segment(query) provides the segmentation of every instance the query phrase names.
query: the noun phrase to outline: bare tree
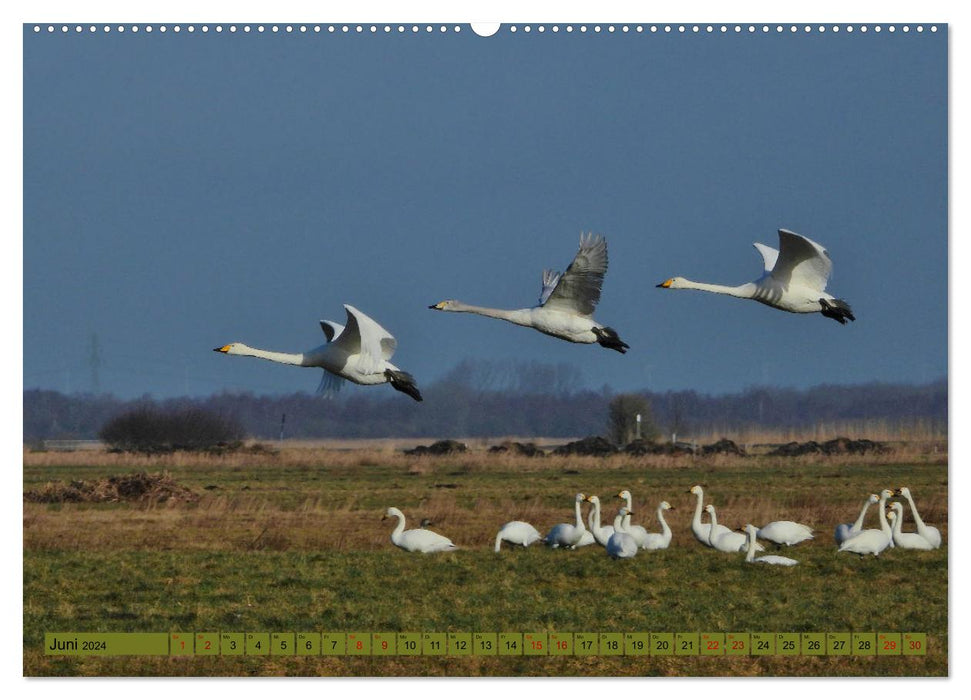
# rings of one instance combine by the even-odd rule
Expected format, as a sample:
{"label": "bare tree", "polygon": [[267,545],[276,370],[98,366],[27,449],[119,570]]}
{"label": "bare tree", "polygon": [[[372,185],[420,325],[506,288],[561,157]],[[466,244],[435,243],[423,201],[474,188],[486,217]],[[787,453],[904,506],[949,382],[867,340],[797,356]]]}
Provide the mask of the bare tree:
{"label": "bare tree", "polygon": [[617,445],[625,445],[637,437],[638,422],[636,417],[640,416],[640,437],[652,441],[656,439],[659,434],[653,420],[651,405],[647,398],[639,394],[619,394],[611,400],[608,410],[608,434],[611,440]]}

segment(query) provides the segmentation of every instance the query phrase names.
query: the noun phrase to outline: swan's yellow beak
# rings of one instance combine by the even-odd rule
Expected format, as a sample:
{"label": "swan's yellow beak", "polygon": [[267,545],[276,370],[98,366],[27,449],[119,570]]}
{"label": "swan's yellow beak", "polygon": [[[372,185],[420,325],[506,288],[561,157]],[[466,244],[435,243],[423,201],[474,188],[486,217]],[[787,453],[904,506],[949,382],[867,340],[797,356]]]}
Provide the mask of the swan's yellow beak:
{"label": "swan's yellow beak", "polygon": [[429,306],[430,309],[443,310],[447,302],[443,301],[436,304]]}
{"label": "swan's yellow beak", "polygon": [[616,497],[621,498],[623,498],[622,492],[616,494]]}
{"label": "swan's yellow beak", "polygon": [[657,285],[655,285],[659,288],[669,288],[673,282],[673,278],[665,281]]}
{"label": "swan's yellow beak", "polygon": [[229,352],[230,347],[229,345],[225,345],[225,346],[214,348],[214,351],[225,353]]}

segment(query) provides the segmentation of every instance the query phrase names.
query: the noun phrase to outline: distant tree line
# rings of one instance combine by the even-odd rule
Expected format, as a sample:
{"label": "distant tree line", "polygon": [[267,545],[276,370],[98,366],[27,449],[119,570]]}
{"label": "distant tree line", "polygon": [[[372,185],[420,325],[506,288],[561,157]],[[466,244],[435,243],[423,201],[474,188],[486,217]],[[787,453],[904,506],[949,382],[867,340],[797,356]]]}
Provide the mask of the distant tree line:
{"label": "distant tree line", "polygon": [[[46,439],[96,439],[109,420],[140,406],[169,410],[198,408],[236,423],[253,439],[278,439],[284,414],[283,434],[285,438],[486,437],[509,435],[559,437],[605,435],[617,438],[628,436],[635,428],[628,417],[609,418],[611,402],[619,396],[606,387],[600,391],[576,390],[575,367],[542,364],[461,363],[442,380],[422,387],[425,401],[418,404],[394,392],[348,386],[335,398],[302,393],[286,395],[257,395],[250,393],[222,393],[203,398],[182,398],[156,401],[147,396],[126,402],[107,395],[67,394],[41,390],[24,390],[24,441],[28,443]],[[624,405],[646,406],[651,428],[664,435],[741,428],[795,428],[824,422],[923,419],[947,426],[947,382],[942,380],[922,385],[872,383],[849,386],[820,386],[808,389],[754,388],[736,393],[715,396],[692,391],[664,392],[624,392]]]}

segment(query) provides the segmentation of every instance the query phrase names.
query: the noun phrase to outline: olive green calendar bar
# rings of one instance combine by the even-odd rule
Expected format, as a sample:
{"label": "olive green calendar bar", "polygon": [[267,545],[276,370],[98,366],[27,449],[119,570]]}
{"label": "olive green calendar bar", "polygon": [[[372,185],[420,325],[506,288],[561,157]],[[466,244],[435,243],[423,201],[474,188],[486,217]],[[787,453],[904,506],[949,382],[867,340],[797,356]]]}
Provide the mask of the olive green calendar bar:
{"label": "olive green calendar bar", "polygon": [[385,656],[762,656],[921,656],[927,653],[928,639],[926,633],[904,632],[831,632],[799,633],[760,632],[687,632],[665,633],[639,632],[417,632],[199,632],[159,633],[45,633],[44,654],[51,656]]}

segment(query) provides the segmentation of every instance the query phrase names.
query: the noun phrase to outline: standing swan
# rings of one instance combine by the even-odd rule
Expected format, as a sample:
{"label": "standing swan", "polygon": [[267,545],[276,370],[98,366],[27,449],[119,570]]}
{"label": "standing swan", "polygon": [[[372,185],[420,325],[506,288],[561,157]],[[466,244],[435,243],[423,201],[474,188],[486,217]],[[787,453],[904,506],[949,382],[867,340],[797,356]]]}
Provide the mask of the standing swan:
{"label": "standing swan", "polygon": [[843,324],[848,320],[855,321],[851,308],[844,300],[836,298],[824,291],[832,270],[832,262],[827,251],[817,243],[803,236],[784,229],[779,229],[779,251],[760,243],[753,244],[763,257],[764,272],[757,280],[734,287],[690,281],[681,277],[672,277],[656,287],[675,289],[694,289],[754,300],[778,309],[795,313],[811,313],[818,312]]}
{"label": "standing swan", "polygon": [[940,532],[937,527],[925,525],[919,515],[908,487],[901,487],[895,491],[895,495],[901,495],[905,497],[909,503],[913,519],[915,523],[917,533],[931,544],[934,549],[939,548],[942,540]]}
{"label": "standing swan", "polygon": [[447,538],[430,530],[420,529],[405,530],[405,517],[401,511],[394,507],[389,507],[381,520],[393,517],[399,519],[391,535],[391,540],[394,545],[406,551],[427,553],[453,550],[458,548]]}
{"label": "standing swan", "polygon": [[495,553],[500,551],[501,542],[505,541],[511,544],[520,545],[525,548],[541,539],[541,535],[531,524],[521,521],[512,521],[505,524],[499,531],[496,536],[494,549]]}
{"label": "standing swan", "polygon": [[542,277],[543,285],[538,305],[530,308],[507,310],[469,305],[455,300],[445,300],[429,307],[434,310],[472,313],[508,321],[514,324],[533,328],[545,334],[576,343],[598,343],[603,347],[625,353],[629,346],[620,339],[616,331],[595,321],[592,315],[600,298],[602,285],[608,262],[606,241],[602,235],[581,234],[579,250],[564,274],[545,269]]}
{"label": "standing swan", "polygon": [[213,349],[224,354],[250,356],[285,364],[308,367],[320,367],[325,371],[318,390],[338,391],[344,379],[363,385],[391,384],[393,388],[407,394],[417,401],[423,401],[413,376],[389,362],[395,351],[397,343],[394,337],[371,318],[352,306],[344,304],[347,320],[346,327],[330,321],[319,321],[328,343],[303,353],[288,353],[268,351],[250,347],[242,343],[233,343]]}
{"label": "standing swan", "polygon": [[917,533],[902,533],[903,509],[902,503],[897,502],[891,503],[891,510],[887,515],[888,519],[890,520],[893,540],[896,546],[902,549],[932,550],[936,548],[929,541]]}
{"label": "standing swan", "polygon": [[584,534],[588,532],[582,520],[581,505],[586,499],[585,494],[579,493],[575,495],[575,524],[563,523],[554,526],[544,539],[547,545],[553,548],[562,547],[573,549],[580,545]]}
{"label": "standing swan", "polygon": [[835,532],[834,537],[837,544],[841,544],[845,540],[862,532],[866,513],[870,505],[875,504],[879,501],[879,497],[875,494],[870,494],[864,503],[861,511],[856,521],[852,524],[843,523],[837,526]]}
{"label": "standing swan", "polygon": [[610,537],[614,532],[614,526],[601,526],[601,505],[599,499],[596,495],[591,495],[585,499],[593,505],[588,514],[588,530],[592,535],[597,544],[606,547]]}
{"label": "standing swan", "polygon": [[631,516],[626,506],[621,508],[616,517],[614,522],[613,533],[607,542],[606,547],[607,552],[613,559],[624,558],[631,558],[635,556],[638,550],[638,545],[634,538],[623,529],[623,521]]}
{"label": "standing swan", "polygon": [[755,552],[756,538],[758,530],[755,526],[748,524],[742,529],[748,534],[748,549],[745,560],[748,563],[761,563],[775,565],[792,566],[798,564],[798,561],[788,557],[770,554],[758,557],[755,557]]}

